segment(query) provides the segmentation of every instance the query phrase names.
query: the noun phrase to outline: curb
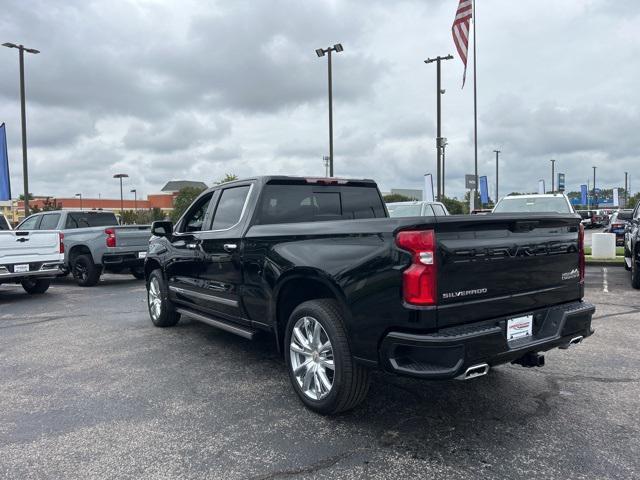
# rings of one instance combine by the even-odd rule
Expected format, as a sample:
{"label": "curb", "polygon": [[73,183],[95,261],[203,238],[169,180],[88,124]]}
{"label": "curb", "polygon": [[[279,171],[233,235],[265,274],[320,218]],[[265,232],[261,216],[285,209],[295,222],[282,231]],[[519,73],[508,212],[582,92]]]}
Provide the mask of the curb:
{"label": "curb", "polygon": [[605,259],[591,259],[587,257],[586,260],[586,265],[596,266],[619,267],[624,267],[625,263],[623,257],[621,261],[617,259],[613,259],[609,260]]}

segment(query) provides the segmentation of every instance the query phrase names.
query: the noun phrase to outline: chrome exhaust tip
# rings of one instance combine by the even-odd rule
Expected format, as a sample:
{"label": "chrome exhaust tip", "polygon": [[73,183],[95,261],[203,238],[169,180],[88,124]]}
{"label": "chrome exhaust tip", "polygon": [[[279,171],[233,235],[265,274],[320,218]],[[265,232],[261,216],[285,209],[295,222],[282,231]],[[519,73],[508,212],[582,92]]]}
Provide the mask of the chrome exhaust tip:
{"label": "chrome exhaust tip", "polygon": [[572,338],[568,343],[558,347],[561,349],[567,349],[572,346],[580,344],[583,341],[584,337],[583,336],[579,336]]}
{"label": "chrome exhaust tip", "polygon": [[465,372],[455,379],[462,380],[468,380],[482,376],[486,375],[490,371],[490,366],[486,363],[478,364],[467,368]]}
{"label": "chrome exhaust tip", "polygon": [[583,340],[583,336],[579,336],[572,338],[569,343],[569,345],[576,345],[580,344]]}

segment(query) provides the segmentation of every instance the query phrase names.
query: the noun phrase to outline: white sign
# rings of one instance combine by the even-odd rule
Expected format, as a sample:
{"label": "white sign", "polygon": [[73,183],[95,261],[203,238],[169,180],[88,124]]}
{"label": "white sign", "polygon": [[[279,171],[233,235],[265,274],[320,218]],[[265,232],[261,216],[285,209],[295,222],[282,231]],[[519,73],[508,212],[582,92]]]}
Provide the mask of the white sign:
{"label": "white sign", "polygon": [[425,174],[424,177],[423,201],[434,202],[433,179],[431,174]]}
{"label": "white sign", "polygon": [[541,194],[545,194],[545,184],[544,180],[540,179],[538,185],[538,193]]}
{"label": "white sign", "polygon": [[619,205],[619,193],[618,188],[614,188],[613,191],[613,206],[618,207]]}

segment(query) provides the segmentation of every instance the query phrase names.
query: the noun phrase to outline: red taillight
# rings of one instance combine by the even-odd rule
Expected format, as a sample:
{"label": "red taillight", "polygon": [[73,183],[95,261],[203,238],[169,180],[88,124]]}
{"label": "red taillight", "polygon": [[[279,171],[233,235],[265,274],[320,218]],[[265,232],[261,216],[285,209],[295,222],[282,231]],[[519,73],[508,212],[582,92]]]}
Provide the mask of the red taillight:
{"label": "red taillight", "polygon": [[65,252],[65,247],[63,242],[64,238],[64,234],[61,232],[59,232],[59,252],[60,254],[64,254]]}
{"label": "red taillight", "polygon": [[579,275],[580,283],[584,284],[585,278],[585,261],[584,238],[584,226],[580,224],[579,229],[578,244],[579,252]]}
{"label": "red taillight", "polygon": [[412,265],[403,272],[403,291],[405,302],[416,305],[433,305],[437,304],[436,247],[435,231],[431,230],[423,231],[402,231],[396,237],[396,243],[399,247],[412,253]]}
{"label": "red taillight", "polygon": [[107,235],[106,240],[106,246],[109,247],[116,247],[116,234],[114,229],[105,229],[105,234]]}

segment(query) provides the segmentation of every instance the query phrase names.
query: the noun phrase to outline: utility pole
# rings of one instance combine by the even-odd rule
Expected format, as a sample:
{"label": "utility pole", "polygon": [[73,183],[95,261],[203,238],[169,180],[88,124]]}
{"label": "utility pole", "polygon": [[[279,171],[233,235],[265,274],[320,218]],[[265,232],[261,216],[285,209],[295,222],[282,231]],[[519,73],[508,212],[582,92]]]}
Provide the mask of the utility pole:
{"label": "utility pole", "polygon": [[137,206],[137,189],[133,189],[129,191],[131,192],[129,193],[134,193],[134,210],[137,214],[138,209]]}
{"label": "utility pole", "polygon": [[443,177],[442,170],[443,170],[441,154],[442,141],[441,130],[441,95],[445,92],[441,88],[441,61],[453,59],[453,56],[450,54],[446,56],[438,56],[433,59],[429,58],[423,62],[427,64],[436,62],[436,67],[437,80],[436,84],[437,90],[437,134],[436,138],[437,156],[437,166],[436,170],[437,182],[437,201],[441,201],[442,197],[443,183]]}
{"label": "utility pole", "polygon": [[448,146],[447,139],[445,138],[441,139],[443,140],[441,144],[442,152],[442,197],[444,198],[446,197],[445,192],[446,179],[445,172],[445,151],[447,144]]}
{"label": "utility pole", "polygon": [[329,177],[330,158],[329,156],[323,156],[323,163],[325,167],[325,177]]}
{"label": "utility pole", "polygon": [[499,197],[499,154],[502,152],[499,150],[494,150],[494,151],[496,155],[496,196],[495,201],[497,204]]}
{"label": "utility pole", "polygon": [[552,159],[550,160],[551,164],[551,180],[552,180],[551,184],[552,186],[551,193],[555,193],[555,168],[554,170],[555,164],[555,159]]}
{"label": "utility pole", "polygon": [[334,173],[333,164],[333,124],[332,101],[332,52],[339,53],[343,51],[343,46],[339,43],[325,49],[316,49],[315,51],[318,57],[323,57],[326,53],[328,57],[328,82],[329,116],[329,137],[330,143],[329,147],[330,167],[330,177],[333,177]]}
{"label": "utility pole", "polygon": [[15,48],[19,49],[20,88],[21,102],[21,116],[22,138],[23,168],[24,202],[25,219],[29,214],[29,198],[28,175],[27,148],[26,119],[25,81],[24,80],[24,52],[35,54],[40,53],[39,50],[27,48],[22,44],[18,45],[8,42],[1,45],[10,48]]}
{"label": "utility pole", "polygon": [[598,204],[596,190],[596,166],[593,166],[593,189],[594,207],[597,208],[598,206]]}
{"label": "utility pole", "polygon": [[625,172],[625,195],[624,208],[628,208],[628,172]]}

